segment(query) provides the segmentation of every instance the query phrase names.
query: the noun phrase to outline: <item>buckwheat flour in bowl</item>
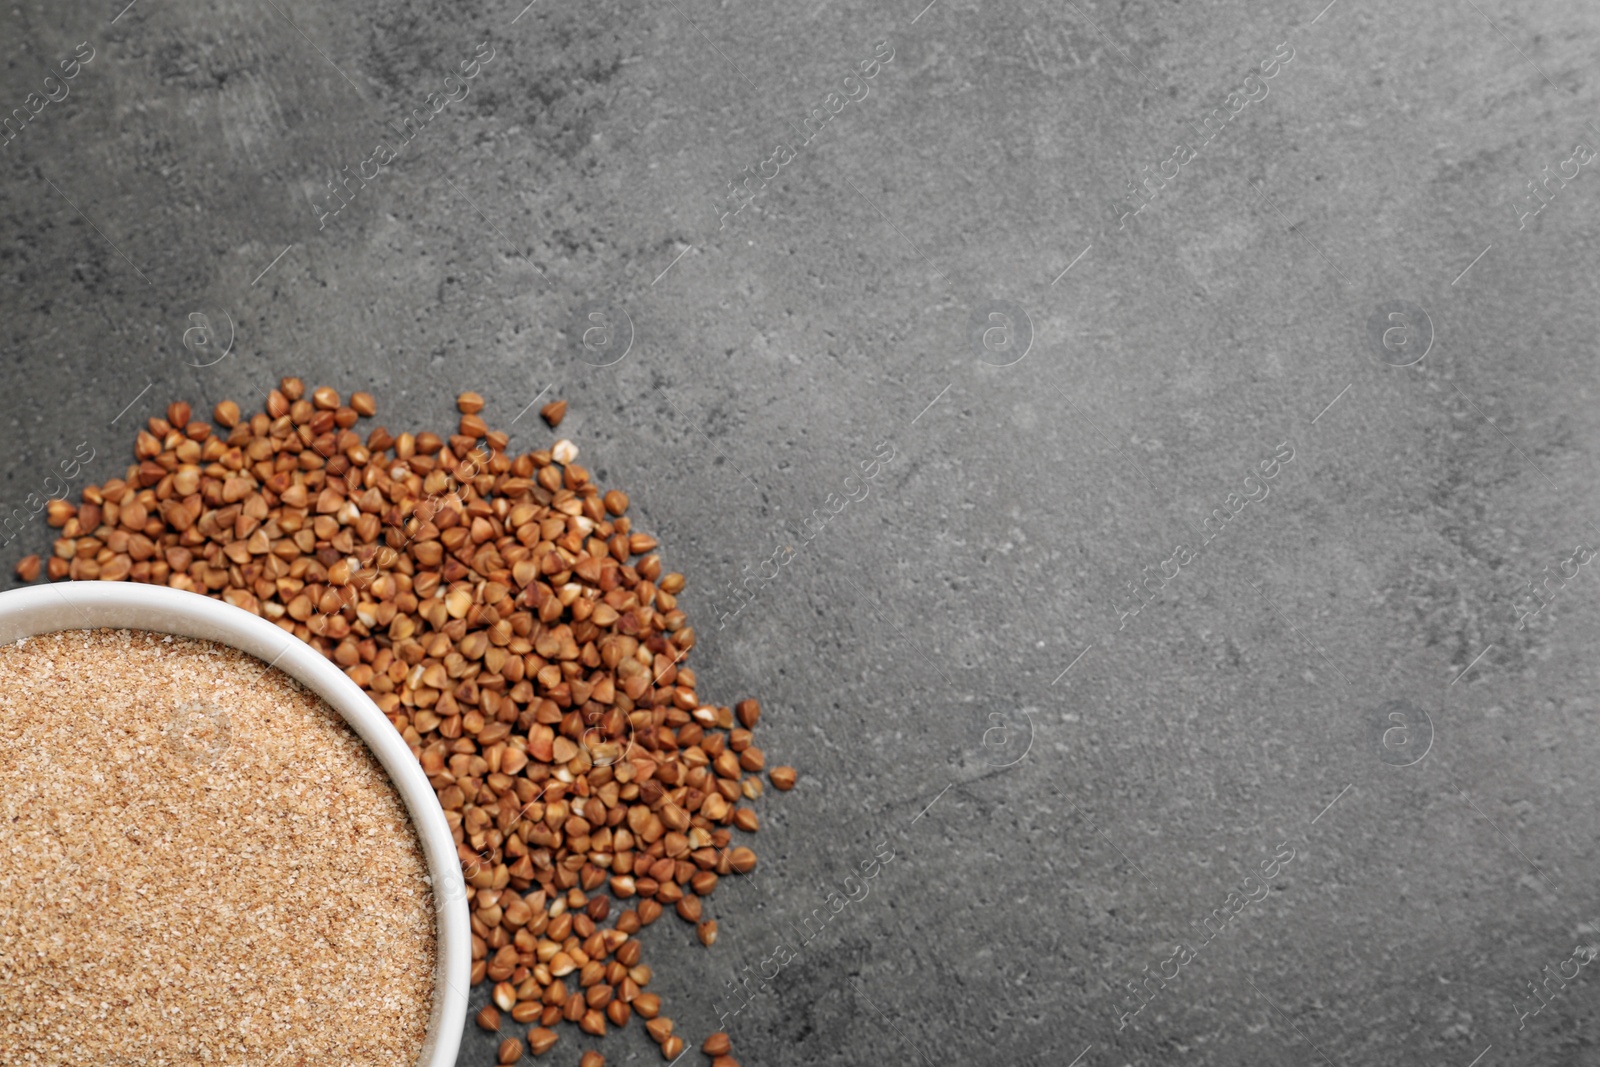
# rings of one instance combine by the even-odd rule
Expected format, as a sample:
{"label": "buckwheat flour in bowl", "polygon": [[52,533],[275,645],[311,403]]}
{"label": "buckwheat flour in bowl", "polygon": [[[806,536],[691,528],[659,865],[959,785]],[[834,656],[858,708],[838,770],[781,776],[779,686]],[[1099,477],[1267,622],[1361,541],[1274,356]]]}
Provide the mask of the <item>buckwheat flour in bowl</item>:
{"label": "buckwheat flour in bowl", "polygon": [[435,918],[427,865],[405,804],[367,745],[320,696],[243,651],[210,641],[135,630],[63,630],[0,646],[0,1064],[114,1064],[278,1067],[415,1064],[423,1048],[435,994]]}

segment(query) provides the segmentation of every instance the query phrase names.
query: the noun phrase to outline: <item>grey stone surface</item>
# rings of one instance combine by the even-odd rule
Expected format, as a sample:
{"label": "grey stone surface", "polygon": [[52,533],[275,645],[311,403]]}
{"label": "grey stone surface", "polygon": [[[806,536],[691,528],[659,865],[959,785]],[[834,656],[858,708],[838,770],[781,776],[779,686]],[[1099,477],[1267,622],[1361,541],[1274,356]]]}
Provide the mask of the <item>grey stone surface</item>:
{"label": "grey stone surface", "polygon": [[[766,751],[802,771],[799,789],[764,800],[759,874],[713,898],[722,939],[708,952],[675,920],[650,929],[648,953],[678,1028],[696,1040],[715,1028],[722,983],[763,961],[881,841],[895,857],[728,1026],[744,1064],[1587,1064],[1596,1061],[1596,979],[1585,970],[1537,1016],[1528,988],[1600,938],[1595,640],[1600,598],[1590,565],[1519,629],[1518,589],[1597,546],[1596,206],[1600,182],[1586,165],[1519,226],[1528,183],[1599,140],[1600,13],[1580,2],[1298,3],[876,3],[775,4],[504,2],[27,3],[0,15],[0,109],[20,108],[81,41],[94,58],[0,150],[0,494],[9,513],[84,441],[98,481],[125,465],[132,428],[173,399],[257,403],[281,374],[377,394],[388,426],[447,427],[457,390],[481,390],[502,427],[540,395],[572,402],[566,433],[605,482],[628,490],[673,567],[688,573],[702,691],[722,702],[759,695]],[[494,57],[334,216],[326,183],[366,160],[485,41]],[[728,182],[771,158],[778,176],[719,227]],[[741,613],[729,588],[786,545],[796,552]],[[636,1025],[599,1043],[611,1064],[659,1061]],[[1128,182],[1177,167],[1136,216],[1118,220]],[[1127,982],[1177,973],[1119,1028]],[[835,91],[861,91],[806,145],[805,119]],[[894,454],[870,483],[846,482],[883,440]],[[1210,943],[1202,923],[1237,890],[1238,915]],[[870,80],[845,83],[883,40],[894,55]],[[802,519],[863,490],[808,541]],[[491,1063],[491,1040],[471,1029],[460,1063]],[[530,410],[513,427],[525,447],[550,438]],[[1269,481],[1245,480],[1286,443],[1294,452]],[[582,343],[591,307],[619,332]],[[7,558],[49,545],[35,522]],[[1294,57],[1248,83],[1284,41]]]}

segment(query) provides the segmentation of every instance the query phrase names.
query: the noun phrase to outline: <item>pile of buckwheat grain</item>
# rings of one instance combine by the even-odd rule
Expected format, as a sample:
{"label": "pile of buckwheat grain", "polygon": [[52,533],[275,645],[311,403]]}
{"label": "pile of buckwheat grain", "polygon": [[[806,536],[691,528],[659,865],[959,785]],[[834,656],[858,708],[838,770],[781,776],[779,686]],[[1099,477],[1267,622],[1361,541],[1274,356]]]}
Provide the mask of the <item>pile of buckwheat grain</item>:
{"label": "pile of buckwheat grain", "polygon": [[364,743],[322,699],[243,652],[212,643],[143,632],[77,629],[0,646],[0,953],[0,1060],[9,1065],[113,1064],[170,1065],[344,1064],[383,1067],[416,1062],[429,1022],[435,966],[434,915],[425,862],[404,805]]}
{"label": "pile of buckwheat grain", "polygon": [[[652,536],[632,529],[626,493],[598,488],[567,439],[521,456],[507,454],[508,434],[487,428],[480,395],[461,394],[458,433],[449,436],[352,429],[377,409],[370,394],[341,395],[286,377],[253,417],[224,400],[207,425],[179,402],[139,433],[127,477],[83,489],[81,503],[53,502],[47,517],[62,533],[43,569],[53,578],[147,581],[205,593],[264,616],[319,649],[369,693],[410,746],[432,781],[457,840],[473,914],[473,982],[493,982],[492,1002],[476,1019],[487,1030],[533,1025],[523,1036],[501,1041],[501,1064],[549,1051],[563,1019],[596,1036],[638,1014],[668,1061],[687,1047],[646,987],[652,977],[635,935],[670,907],[711,946],[718,929],[703,903],[723,876],[752,871],[756,854],[734,844],[734,831],[755,832],[765,756],[752,739],[762,709],[754,699],[729,707],[703,702],[685,659],[696,637],[676,599],[685,577],[664,571]],[[779,790],[794,787],[793,768],[776,767],[769,778]],[[41,560],[28,556],[16,568],[25,581],[40,576]],[[553,429],[567,409],[559,400],[540,411]],[[716,1067],[737,1067],[723,1050]]]}

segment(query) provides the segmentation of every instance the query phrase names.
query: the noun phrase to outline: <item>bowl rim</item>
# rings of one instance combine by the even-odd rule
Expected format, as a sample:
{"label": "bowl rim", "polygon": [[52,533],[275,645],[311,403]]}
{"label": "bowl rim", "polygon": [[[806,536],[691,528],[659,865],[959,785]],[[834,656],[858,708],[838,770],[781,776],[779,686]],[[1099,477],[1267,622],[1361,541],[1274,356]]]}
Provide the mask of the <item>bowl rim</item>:
{"label": "bowl rim", "polygon": [[74,581],[0,591],[0,645],[60,631],[107,628],[140,630],[213,640],[244,652],[304,684],[337,711],[376,756],[405,805],[424,852],[433,889],[436,957],[433,1005],[424,1042],[415,1067],[454,1067],[468,1011],[471,962],[471,933],[464,880],[453,834],[430,782],[405,741],[366,693],[315,648],[264,618],[215,598],[163,586],[92,581]]}

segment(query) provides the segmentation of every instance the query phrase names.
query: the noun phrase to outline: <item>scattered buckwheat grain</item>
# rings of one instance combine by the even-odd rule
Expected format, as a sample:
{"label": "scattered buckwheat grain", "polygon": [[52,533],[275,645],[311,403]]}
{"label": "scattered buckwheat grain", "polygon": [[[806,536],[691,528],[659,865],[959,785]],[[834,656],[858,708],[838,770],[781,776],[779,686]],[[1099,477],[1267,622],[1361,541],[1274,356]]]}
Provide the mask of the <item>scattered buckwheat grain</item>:
{"label": "scattered buckwheat grain", "polygon": [[[138,432],[126,475],[83,487],[79,504],[62,501],[46,517],[61,532],[43,566],[44,577],[162,584],[215,597],[274,622],[336,663],[382,709],[429,777],[458,845],[473,928],[471,983],[491,986],[494,1015],[480,1014],[478,1025],[531,1024],[526,1051],[542,1055],[563,1020],[594,1036],[661,1012],[636,937],[670,906],[710,947],[718,934],[708,901],[721,877],[753,871],[757,855],[732,835],[758,831],[759,817],[738,803],[762,797],[765,753],[752,742],[762,706],[750,698],[733,708],[704,700],[688,658],[697,635],[678,599],[688,581],[662,564],[656,538],[635,529],[626,492],[600,489],[566,438],[529,453],[509,453],[510,434],[488,428],[482,394],[460,393],[458,433],[354,431],[378,407],[372,395],[357,392],[341,407],[339,392],[286,376],[254,415],[225,400],[212,412],[221,434],[178,401]],[[550,427],[560,425],[568,405],[558,399],[540,409]],[[792,767],[769,772],[779,791],[794,785]],[[39,560],[23,560],[17,573],[26,581],[40,576]],[[663,1050],[685,1044],[669,1032]]]}

